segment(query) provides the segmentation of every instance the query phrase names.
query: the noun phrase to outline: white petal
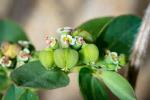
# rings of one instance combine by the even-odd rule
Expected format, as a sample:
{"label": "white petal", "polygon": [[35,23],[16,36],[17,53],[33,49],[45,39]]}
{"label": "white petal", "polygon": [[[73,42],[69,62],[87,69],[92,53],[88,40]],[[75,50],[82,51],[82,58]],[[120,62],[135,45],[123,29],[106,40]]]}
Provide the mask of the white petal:
{"label": "white petal", "polygon": [[24,48],[23,51],[24,52],[29,54],[30,52],[31,51],[27,48]]}
{"label": "white petal", "polygon": [[66,30],[72,30],[72,28],[67,26],[63,28]]}
{"label": "white petal", "polygon": [[56,32],[60,34],[62,33],[62,28],[58,28]]}

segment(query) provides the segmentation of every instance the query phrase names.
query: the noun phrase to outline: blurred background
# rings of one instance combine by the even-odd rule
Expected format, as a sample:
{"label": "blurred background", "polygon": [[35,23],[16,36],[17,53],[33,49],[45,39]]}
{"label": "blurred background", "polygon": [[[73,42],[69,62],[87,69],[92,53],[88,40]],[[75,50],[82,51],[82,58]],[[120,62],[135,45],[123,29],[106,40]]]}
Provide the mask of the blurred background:
{"label": "blurred background", "polygon": [[[56,32],[57,28],[65,26],[75,27],[79,25],[81,23],[92,18],[104,16],[115,16],[123,14],[134,14],[143,17],[146,8],[148,4],[148,0],[0,0],[0,19],[7,18],[14,20],[20,24],[26,32],[31,40],[38,50],[39,50],[45,47],[44,38],[44,34],[47,33],[52,35],[53,36],[57,36]],[[41,100],[83,100],[80,94],[78,86],[76,74],[71,74],[70,77],[71,77],[71,81],[70,85],[64,88],[48,91],[43,90],[40,94],[41,96]],[[149,70],[145,69],[150,65],[146,65],[148,66],[140,72],[136,88],[136,94],[139,100],[146,100],[148,99],[144,99],[148,94],[149,96],[149,85],[148,83],[150,82],[149,75]]]}

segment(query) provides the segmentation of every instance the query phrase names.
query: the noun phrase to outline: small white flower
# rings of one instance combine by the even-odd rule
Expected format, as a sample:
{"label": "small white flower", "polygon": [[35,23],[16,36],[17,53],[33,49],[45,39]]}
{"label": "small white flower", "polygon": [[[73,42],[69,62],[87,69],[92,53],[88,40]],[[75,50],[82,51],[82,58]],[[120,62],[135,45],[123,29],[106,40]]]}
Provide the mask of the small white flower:
{"label": "small white flower", "polygon": [[56,38],[52,37],[50,39],[50,44],[49,45],[50,47],[54,47],[55,46],[57,42]]}
{"label": "small white flower", "polygon": [[57,31],[58,34],[70,34],[68,33],[72,32],[73,29],[70,27],[64,27],[62,28],[58,28]]}
{"label": "small white flower", "polygon": [[64,46],[68,47],[70,45],[74,45],[76,41],[77,40],[70,35],[61,35],[61,40],[60,40],[62,45],[63,43],[64,45]]}
{"label": "small white flower", "polygon": [[17,57],[17,60],[20,61],[28,61],[31,55],[30,56],[30,52],[29,49],[25,48],[24,50],[20,51]]}
{"label": "small white flower", "polygon": [[76,39],[71,36],[72,35],[67,35],[67,38],[70,45],[74,45],[76,40]]}
{"label": "small white flower", "polygon": [[27,41],[20,40],[19,42],[18,40],[18,44],[19,44],[24,47],[28,48],[30,43],[31,42]]}
{"label": "small white flower", "polygon": [[12,62],[8,57],[4,56],[0,59],[0,65],[1,63],[2,67],[10,67],[12,63]]}
{"label": "small white flower", "polygon": [[108,50],[106,50],[106,56],[108,56],[114,61],[112,63],[117,65],[119,63],[118,58],[118,54],[115,52],[111,52]]}
{"label": "small white flower", "polygon": [[29,54],[30,52],[31,51],[27,48],[24,48],[23,50],[24,52]]}
{"label": "small white flower", "polygon": [[76,38],[76,45],[81,45],[85,44],[85,42],[83,38],[84,37],[78,36],[74,37]]}
{"label": "small white flower", "polygon": [[118,54],[115,52],[111,52],[111,55],[115,57],[118,57]]}
{"label": "small white flower", "polygon": [[60,41],[62,45],[62,47],[69,47],[69,40],[67,36],[68,35],[61,35]]}
{"label": "small white flower", "polygon": [[114,61],[118,61],[118,54],[115,52],[111,52],[111,56]]}
{"label": "small white flower", "polygon": [[47,43],[48,47],[52,47],[52,49],[55,45],[56,47],[57,41],[57,39],[53,37],[49,36],[51,35],[46,34],[45,41],[46,39],[46,45]]}
{"label": "small white flower", "polygon": [[76,43],[76,38],[72,38],[71,43],[70,41],[70,45],[75,45]]}

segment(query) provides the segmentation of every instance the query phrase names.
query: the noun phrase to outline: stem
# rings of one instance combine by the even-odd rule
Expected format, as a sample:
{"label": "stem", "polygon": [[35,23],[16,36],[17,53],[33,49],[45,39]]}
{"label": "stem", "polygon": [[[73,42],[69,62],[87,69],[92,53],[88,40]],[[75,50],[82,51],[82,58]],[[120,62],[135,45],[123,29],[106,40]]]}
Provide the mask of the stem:
{"label": "stem", "polygon": [[79,72],[81,68],[87,67],[87,65],[80,65],[82,66],[77,66],[73,67],[70,71],[70,73],[78,73]]}

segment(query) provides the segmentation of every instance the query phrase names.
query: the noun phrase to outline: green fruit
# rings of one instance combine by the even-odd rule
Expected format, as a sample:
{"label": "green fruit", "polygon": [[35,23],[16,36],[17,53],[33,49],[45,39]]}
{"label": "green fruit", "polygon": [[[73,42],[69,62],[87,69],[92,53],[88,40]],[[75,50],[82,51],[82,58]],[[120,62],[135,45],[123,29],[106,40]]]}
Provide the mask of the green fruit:
{"label": "green fruit", "polygon": [[39,59],[44,67],[46,68],[50,68],[53,67],[54,63],[54,59],[53,55],[54,57],[54,53],[51,49],[51,51],[42,50],[44,51],[40,51],[39,54]]}
{"label": "green fruit", "polygon": [[68,48],[60,48],[62,49],[58,49],[54,51],[54,59],[55,63],[57,66],[58,67],[63,69],[66,70],[70,69],[76,65],[78,61],[79,57],[78,56],[78,52],[72,49]]}
{"label": "green fruit", "polygon": [[80,52],[80,57],[83,63],[86,64],[92,64],[96,62],[98,60],[99,56],[99,51],[96,45],[92,44],[86,44],[84,45],[83,45],[82,49],[78,52]]}

